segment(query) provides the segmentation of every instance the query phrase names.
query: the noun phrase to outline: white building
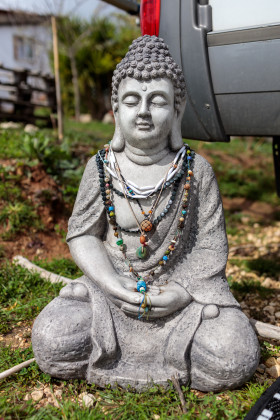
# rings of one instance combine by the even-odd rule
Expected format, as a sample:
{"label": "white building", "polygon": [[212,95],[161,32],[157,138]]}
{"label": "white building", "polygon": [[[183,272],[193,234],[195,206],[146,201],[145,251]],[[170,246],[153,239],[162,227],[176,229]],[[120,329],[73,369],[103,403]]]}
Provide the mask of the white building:
{"label": "white building", "polygon": [[16,69],[28,69],[34,72],[39,72],[45,74],[51,73],[50,63],[51,33],[50,18],[45,16],[17,11],[0,10],[0,63],[5,67]]}
{"label": "white building", "polygon": [[[51,75],[50,54],[52,43],[52,39],[50,17],[36,14],[19,11],[5,10],[0,10],[0,108],[0,112],[14,113],[14,101],[22,101],[22,95],[19,96],[18,88],[28,89],[29,85],[43,90],[47,87],[44,81],[37,77],[32,76],[32,74]],[[31,103],[47,104],[47,97],[45,93],[41,91],[35,91],[30,98]],[[28,74],[18,72],[22,70],[27,70]],[[27,96],[24,100],[29,101]]]}

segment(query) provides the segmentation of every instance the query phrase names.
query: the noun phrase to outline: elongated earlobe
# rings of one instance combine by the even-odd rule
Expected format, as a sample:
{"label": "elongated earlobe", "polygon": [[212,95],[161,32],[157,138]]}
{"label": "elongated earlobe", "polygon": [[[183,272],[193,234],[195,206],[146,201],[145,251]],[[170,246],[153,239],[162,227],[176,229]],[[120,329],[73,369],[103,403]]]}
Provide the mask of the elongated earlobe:
{"label": "elongated earlobe", "polygon": [[182,147],[183,143],[181,131],[181,123],[183,116],[186,104],[186,101],[183,101],[181,105],[179,110],[177,110],[175,115],[174,118],[171,130],[169,140],[169,146],[172,151],[176,151],[180,149]]}
{"label": "elongated earlobe", "polygon": [[121,132],[120,126],[119,125],[118,112],[114,112],[115,122],[115,129],[113,137],[111,142],[111,146],[113,150],[117,152],[121,152],[124,148],[125,144],[124,138]]}

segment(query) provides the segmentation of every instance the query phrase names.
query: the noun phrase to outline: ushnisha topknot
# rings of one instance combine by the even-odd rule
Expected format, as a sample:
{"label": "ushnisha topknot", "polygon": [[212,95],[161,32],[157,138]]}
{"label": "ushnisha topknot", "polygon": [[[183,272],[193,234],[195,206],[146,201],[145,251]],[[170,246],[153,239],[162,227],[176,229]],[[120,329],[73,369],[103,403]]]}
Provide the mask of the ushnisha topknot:
{"label": "ushnisha topknot", "polygon": [[121,80],[130,77],[142,81],[166,77],[172,81],[175,93],[175,109],[179,110],[180,106],[186,95],[186,88],[184,76],[182,70],[175,62],[170,54],[168,46],[165,44],[163,39],[155,36],[144,35],[134,40],[130,46],[129,50],[121,62],[117,65],[112,77],[112,103],[114,112],[118,111],[118,90]]}

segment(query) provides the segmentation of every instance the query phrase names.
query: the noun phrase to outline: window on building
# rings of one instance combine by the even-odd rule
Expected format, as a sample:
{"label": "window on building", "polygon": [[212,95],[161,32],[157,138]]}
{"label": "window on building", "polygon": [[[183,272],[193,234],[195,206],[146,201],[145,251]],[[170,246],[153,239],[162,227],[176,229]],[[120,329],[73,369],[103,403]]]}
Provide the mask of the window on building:
{"label": "window on building", "polygon": [[34,59],[35,53],[35,44],[34,39],[26,37],[20,36],[14,36],[13,40],[14,48],[14,58],[19,61],[31,61]]}

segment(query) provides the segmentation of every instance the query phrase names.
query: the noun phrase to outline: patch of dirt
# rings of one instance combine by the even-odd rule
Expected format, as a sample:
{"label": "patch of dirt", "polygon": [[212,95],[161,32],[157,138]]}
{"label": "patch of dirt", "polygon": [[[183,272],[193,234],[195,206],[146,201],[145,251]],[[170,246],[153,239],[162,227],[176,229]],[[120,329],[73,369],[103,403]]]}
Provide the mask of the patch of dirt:
{"label": "patch of dirt", "polygon": [[[55,232],[39,232],[29,235],[18,235],[10,241],[2,241],[0,245],[4,248],[5,258],[12,260],[13,257],[17,255],[21,255],[31,260],[37,257],[44,259],[51,260],[55,258],[71,258],[68,246],[65,242],[62,242],[61,236]],[[65,223],[66,226],[66,220]]]}
{"label": "patch of dirt", "polygon": [[30,324],[30,322],[18,322],[19,326],[13,329],[13,330],[6,334],[1,334],[0,337],[0,347],[6,347],[11,346],[12,349],[21,348],[19,349],[24,349],[28,348],[31,344],[31,334],[32,328]]}
{"label": "patch of dirt", "polygon": [[227,197],[222,197],[223,205],[225,210],[229,210],[232,212],[241,212],[255,218],[257,220],[275,220],[275,214],[280,212],[280,206],[271,205],[268,203],[248,200],[248,199],[240,197],[231,198]]}
{"label": "patch of dirt", "polygon": [[[17,185],[21,188],[22,194],[22,199],[31,201],[42,223],[43,231],[37,231],[32,225],[29,231],[22,232],[17,234],[5,241],[1,240],[1,247],[6,258],[11,259],[16,255],[21,255],[31,260],[36,256],[50,260],[54,258],[70,258],[70,254],[66,243],[62,241],[62,236],[67,230],[67,224],[72,210],[64,202],[59,186],[51,176],[47,174],[43,166],[39,164],[35,166],[21,165],[14,159],[10,160],[0,161],[2,166],[11,168],[10,173],[18,177]],[[7,228],[2,225],[0,228],[0,238],[3,233],[7,233]]]}
{"label": "patch of dirt", "polygon": [[35,207],[46,229],[53,230],[55,225],[61,221],[61,216],[65,211],[65,203],[64,205],[62,194],[57,184],[50,175],[47,174],[42,164],[31,167],[20,166],[16,170],[16,174],[21,176],[20,183],[23,198],[31,200]]}

